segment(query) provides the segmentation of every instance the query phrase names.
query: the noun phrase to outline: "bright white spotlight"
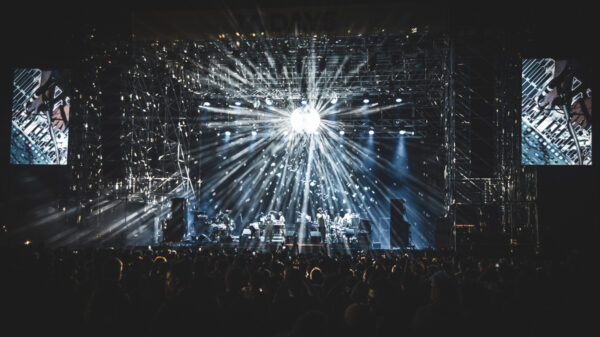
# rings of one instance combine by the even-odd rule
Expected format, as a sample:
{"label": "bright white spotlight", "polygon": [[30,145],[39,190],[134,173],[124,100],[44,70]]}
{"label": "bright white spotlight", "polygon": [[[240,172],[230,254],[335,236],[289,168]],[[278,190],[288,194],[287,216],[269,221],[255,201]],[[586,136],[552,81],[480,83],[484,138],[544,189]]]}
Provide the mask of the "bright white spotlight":
{"label": "bright white spotlight", "polygon": [[345,134],[344,130],[340,130],[339,133],[340,135],[344,135]]}
{"label": "bright white spotlight", "polygon": [[300,111],[300,109],[296,109],[291,115],[291,119],[290,122],[293,130],[297,132],[302,132],[303,130],[303,117]]}
{"label": "bright white spotlight", "polygon": [[203,106],[208,107],[212,104],[211,103],[207,101],[206,100],[203,104]]}
{"label": "bright white spotlight", "polygon": [[406,131],[404,130],[400,130],[399,133],[401,135],[405,135],[406,133]]}
{"label": "bright white spotlight", "polygon": [[252,136],[256,136],[257,134],[257,132],[255,131],[253,131],[251,132]]}
{"label": "bright white spotlight", "polygon": [[302,105],[307,105],[307,100],[303,99],[301,102]]}
{"label": "bright white spotlight", "polygon": [[226,136],[230,136],[231,134],[231,132],[230,131],[226,131],[225,134]]}
{"label": "bright white spotlight", "polygon": [[373,135],[374,134],[374,130],[369,130],[369,135]]}
{"label": "bright white spotlight", "polygon": [[318,128],[320,124],[320,117],[318,113],[311,107],[308,106],[299,108],[293,111],[290,117],[290,123],[292,128],[295,132],[314,133]]}
{"label": "bright white spotlight", "polygon": [[237,106],[241,106],[242,103],[238,101],[237,100],[234,104]]}
{"label": "bright white spotlight", "polygon": [[314,133],[318,128],[320,124],[320,117],[318,113],[314,110],[310,109],[312,110],[305,118],[305,124],[304,128],[307,133]]}
{"label": "bright white spotlight", "polygon": [[401,103],[402,102],[402,98],[396,98],[395,102],[396,100],[396,103]]}
{"label": "bright white spotlight", "polygon": [[371,101],[367,98],[364,98],[363,101],[364,104],[367,104]]}
{"label": "bright white spotlight", "polygon": [[265,102],[267,105],[271,105],[273,104],[273,100],[272,99],[267,97],[265,100]]}
{"label": "bright white spotlight", "polygon": [[336,104],[338,100],[337,97],[333,97],[335,98],[332,98],[330,102],[332,103],[330,104]]}

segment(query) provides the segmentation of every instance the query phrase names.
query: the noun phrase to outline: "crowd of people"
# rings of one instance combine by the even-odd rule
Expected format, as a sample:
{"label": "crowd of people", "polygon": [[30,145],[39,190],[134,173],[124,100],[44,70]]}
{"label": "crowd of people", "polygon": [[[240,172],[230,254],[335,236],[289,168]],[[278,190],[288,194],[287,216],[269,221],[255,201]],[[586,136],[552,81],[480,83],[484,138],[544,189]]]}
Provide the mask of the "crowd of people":
{"label": "crowd of people", "polygon": [[505,257],[494,259],[431,251],[358,251],[347,254],[301,253],[283,248],[268,253],[233,249],[229,250],[185,247],[153,247],[118,249],[46,249],[27,246],[19,248],[2,248],[3,329],[14,325],[19,335],[55,332],[84,335],[172,335],[191,332],[196,335],[233,336],[378,336],[505,335],[509,334],[534,335],[576,331],[581,300],[587,291],[580,283],[587,268],[574,253],[559,261],[545,263],[534,258]]}

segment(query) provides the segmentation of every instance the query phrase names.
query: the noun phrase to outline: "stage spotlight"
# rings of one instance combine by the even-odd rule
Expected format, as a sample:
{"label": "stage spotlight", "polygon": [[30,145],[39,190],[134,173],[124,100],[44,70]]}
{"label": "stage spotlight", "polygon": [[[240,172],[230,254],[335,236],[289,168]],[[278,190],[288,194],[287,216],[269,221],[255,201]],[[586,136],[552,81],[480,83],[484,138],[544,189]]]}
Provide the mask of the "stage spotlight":
{"label": "stage spotlight", "polygon": [[396,103],[401,103],[402,102],[402,98],[397,98],[395,99]]}
{"label": "stage spotlight", "polygon": [[340,130],[339,133],[340,135],[344,135],[345,134],[344,130]]}
{"label": "stage spotlight", "polygon": [[374,130],[369,130],[369,135],[373,135],[374,134]]}
{"label": "stage spotlight", "polygon": [[303,118],[301,114],[297,108],[291,115],[291,120],[290,120],[292,128],[293,129],[298,132],[299,132],[303,131]]}
{"label": "stage spotlight", "polygon": [[307,100],[303,99],[301,102],[302,105],[307,105]]}
{"label": "stage spotlight", "polygon": [[257,134],[257,132],[255,131],[253,131],[251,132],[252,136],[256,136]]}
{"label": "stage spotlight", "polygon": [[208,107],[212,104],[211,103],[207,101],[205,101],[204,103],[203,101],[203,106]]}
{"label": "stage spotlight", "polygon": [[367,98],[364,98],[363,101],[364,104],[367,104],[371,101]]}
{"label": "stage spotlight", "polygon": [[335,98],[332,98],[330,102],[332,103],[330,104],[336,104],[338,100],[337,97],[333,97]]}
{"label": "stage spotlight", "polygon": [[292,129],[297,132],[314,133],[318,128],[320,124],[320,116],[313,108],[309,107],[303,107],[295,109],[290,117],[290,121]]}
{"label": "stage spotlight", "polygon": [[273,100],[272,99],[267,97],[265,100],[265,103],[270,106],[271,105],[273,104]]}
{"label": "stage spotlight", "polygon": [[234,104],[237,106],[241,106],[242,103],[238,101],[237,100]]}
{"label": "stage spotlight", "polygon": [[402,135],[406,134],[406,131],[405,130],[401,130],[400,129],[399,134]]}
{"label": "stage spotlight", "polygon": [[230,131],[226,131],[225,134],[226,136],[230,136],[231,134],[231,132]]}

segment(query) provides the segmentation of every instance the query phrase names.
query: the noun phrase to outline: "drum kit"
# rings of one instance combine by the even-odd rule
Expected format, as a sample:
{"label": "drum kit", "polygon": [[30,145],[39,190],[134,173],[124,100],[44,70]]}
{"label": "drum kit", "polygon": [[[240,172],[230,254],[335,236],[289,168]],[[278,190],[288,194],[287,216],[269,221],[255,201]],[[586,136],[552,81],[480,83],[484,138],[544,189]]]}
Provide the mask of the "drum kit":
{"label": "drum kit", "polygon": [[359,214],[353,213],[348,213],[342,218],[338,218],[337,221],[331,222],[328,227],[329,229],[328,234],[329,242],[334,243],[347,243],[356,240],[356,236],[360,220],[359,218]]}
{"label": "drum kit", "polygon": [[235,228],[235,224],[233,220],[229,216],[228,212],[219,212],[218,217],[213,218],[209,226],[208,231],[208,237],[213,241],[222,241],[226,238],[230,237],[232,232]]}

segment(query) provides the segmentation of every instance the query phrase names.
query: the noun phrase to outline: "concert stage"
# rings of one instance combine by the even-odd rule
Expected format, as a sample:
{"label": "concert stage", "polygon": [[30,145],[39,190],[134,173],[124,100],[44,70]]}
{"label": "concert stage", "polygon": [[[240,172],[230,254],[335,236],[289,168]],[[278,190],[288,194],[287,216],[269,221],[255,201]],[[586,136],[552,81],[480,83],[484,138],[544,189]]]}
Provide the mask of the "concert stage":
{"label": "concert stage", "polygon": [[[581,150],[572,149],[577,142],[560,139],[561,151],[548,136],[567,135],[566,116],[552,113],[552,121],[541,121],[546,114],[532,110],[540,89],[551,80],[549,71],[556,62],[545,59],[524,63],[510,35],[500,35],[480,40],[464,31],[461,37],[427,25],[399,26],[396,17],[384,27],[380,20],[360,31],[347,28],[355,24],[338,24],[344,30],[268,28],[250,20],[241,26],[202,28],[203,19],[168,34],[163,31],[168,26],[177,27],[185,18],[165,12],[162,21],[178,18],[167,26],[148,32],[153,15],[138,14],[126,39],[99,40],[94,27],[84,27],[70,70],[59,61],[39,70],[32,61],[14,69],[10,146],[12,165],[6,176],[6,225],[12,242],[42,242],[51,247],[80,246],[148,246],[164,241],[175,242],[202,233],[211,236],[205,225],[242,237],[244,229],[268,229],[267,213],[294,232],[300,223],[316,226],[319,208],[329,217],[324,227],[306,234],[339,244],[348,234],[337,227],[331,241],[323,234],[348,214],[372,227],[369,240],[384,249],[413,246],[419,249],[468,247],[479,228],[507,242],[531,243],[538,240],[537,168],[521,164],[520,134],[530,147],[526,158],[591,163],[589,125],[574,126],[581,143]],[[521,123],[521,90],[527,90],[528,119]],[[260,16],[280,20],[279,14],[265,10]],[[290,23],[302,15],[288,7]],[[231,228],[218,217],[227,210]],[[520,86],[522,77],[536,81],[530,86]],[[583,76],[577,76],[576,87],[586,88]],[[324,14],[318,7],[308,12]],[[356,16],[364,11],[348,11]]]}
{"label": "concert stage", "polygon": [[296,253],[309,253],[316,254],[321,253],[329,256],[339,254],[351,254],[358,251],[379,250],[371,245],[365,245],[338,243],[302,243],[298,244],[290,243],[278,243],[260,242],[256,240],[252,240],[244,242],[238,242],[238,240],[230,242],[213,242],[191,241],[169,242],[164,242],[154,248],[173,248],[178,249],[185,248],[202,250],[202,249],[231,251],[240,250],[249,250],[261,253],[267,253],[275,251],[287,250]]}

